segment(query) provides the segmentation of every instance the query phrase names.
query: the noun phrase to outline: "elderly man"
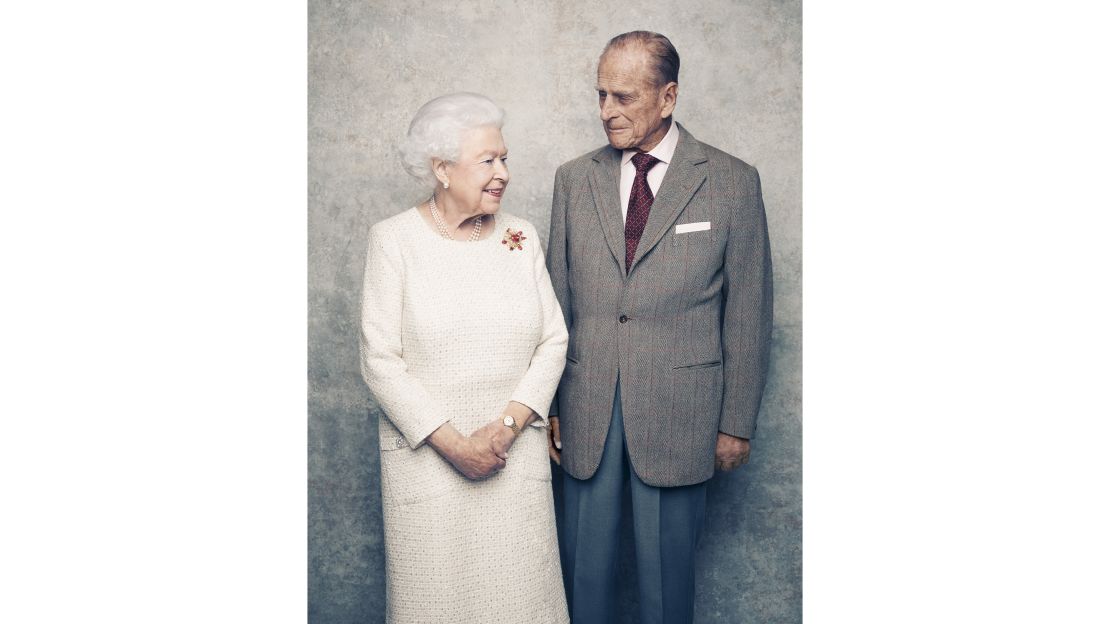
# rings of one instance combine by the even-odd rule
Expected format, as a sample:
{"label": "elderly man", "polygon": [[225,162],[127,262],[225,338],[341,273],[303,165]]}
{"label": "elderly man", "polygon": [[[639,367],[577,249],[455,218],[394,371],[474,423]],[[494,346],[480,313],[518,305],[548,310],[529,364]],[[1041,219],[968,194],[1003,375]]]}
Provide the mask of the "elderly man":
{"label": "elderly man", "polygon": [[622,487],[629,480],[642,622],[674,624],[693,620],[694,554],[704,515],[706,484],[716,469],[729,470],[747,462],[768,368],[772,313],[772,286],[769,242],[758,174],[749,164],[699,141],[671,119],[678,95],[679,55],[669,40],[660,34],[638,31],[613,37],[600,56],[597,73],[598,105],[609,145],[561,165],[556,175],[547,262],[570,334],[566,368],[558,392],[558,416],[551,417],[552,457],[564,467],[564,532],[561,551],[567,596],[575,624],[614,622]]}

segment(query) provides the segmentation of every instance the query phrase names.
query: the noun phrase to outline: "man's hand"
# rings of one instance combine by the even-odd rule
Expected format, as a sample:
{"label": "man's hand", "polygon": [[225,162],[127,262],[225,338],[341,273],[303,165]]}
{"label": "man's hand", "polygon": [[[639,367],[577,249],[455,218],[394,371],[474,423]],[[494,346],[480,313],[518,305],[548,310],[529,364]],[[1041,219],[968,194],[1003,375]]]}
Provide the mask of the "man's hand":
{"label": "man's hand", "polygon": [[549,442],[549,456],[556,464],[561,465],[561,438],[559,426],[559,417],[555,416],[548,416],[549,428],[548,432]]}
{"label": "man's hand", "polygon": [[722,471],[729,471],[749,462],[750,453],[750,440],[718,432],[716,447],[716,454],[715,467]]}

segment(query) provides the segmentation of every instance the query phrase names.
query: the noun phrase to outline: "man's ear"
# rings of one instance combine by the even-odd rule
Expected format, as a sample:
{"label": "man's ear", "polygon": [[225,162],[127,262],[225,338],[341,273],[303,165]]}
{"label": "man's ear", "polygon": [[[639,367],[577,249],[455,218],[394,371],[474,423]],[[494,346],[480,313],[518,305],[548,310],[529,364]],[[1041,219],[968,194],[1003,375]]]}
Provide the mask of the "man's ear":
{"label": "man's ear", "polygon": [[661,96],[664,100],[661,117],[666,118],[671,116],[677,104],[678,82],[670,82],[662,89]]}

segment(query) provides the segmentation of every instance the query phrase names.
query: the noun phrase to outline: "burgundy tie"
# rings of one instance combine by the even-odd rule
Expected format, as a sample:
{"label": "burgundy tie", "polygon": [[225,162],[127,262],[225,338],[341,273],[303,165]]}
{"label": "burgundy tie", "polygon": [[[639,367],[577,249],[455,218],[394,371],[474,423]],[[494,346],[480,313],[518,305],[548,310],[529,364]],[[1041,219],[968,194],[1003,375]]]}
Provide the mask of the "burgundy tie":
{"label": "burgundy tie", "polygon": [[654,198],[647,181],[647,173],[659,160],[647,153],[638,153],[631,158],[636,171],[629,199],[625,223],[626,261],[626,273],[630,269],[638,243],[645,227]]}

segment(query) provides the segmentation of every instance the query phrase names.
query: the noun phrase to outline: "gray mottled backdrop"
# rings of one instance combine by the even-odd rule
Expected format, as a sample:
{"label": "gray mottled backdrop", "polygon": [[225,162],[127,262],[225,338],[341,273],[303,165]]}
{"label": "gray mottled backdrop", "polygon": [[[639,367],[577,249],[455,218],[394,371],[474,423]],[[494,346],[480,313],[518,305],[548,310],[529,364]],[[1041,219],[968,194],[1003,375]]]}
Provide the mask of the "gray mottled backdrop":
{"label": "gray mottled backdrop", "polygon": [[[512,179],[503,207],[532,221],[546,235],[554,171],[560,163],[605,143],[593,89],[597,56],[610,36],[633,29],[657,30],[669,36],[682,56],[677,118],[698,138],[752,163],[761,173],[774,254],[776,307],[772,369],[750,465],[711,481],[707,521],[699,556],[697,622],[801,622],[801,109],[801,3],[796,1],[746,0],[696,2],[650,1],[611,3],[598,0],[485,0],[381,2],[366,0],[309,0],[308,153],[309,456],[308,475],[309,621],[313,624],[382,622],[384,605],[383,555],[378,473],[377,408],[360,377],[357,356],[358,301],[368,225],[416,204],[429,194],[404,174],[394,147],[417,107],[433,96],[466,89],[488,95],[508,111],[504,135],[511,154]],[[636,621],[634,576],[631,572],[621,583],[625,622]],[[634,567],[631,548],[625,545],[623,566]]]}

